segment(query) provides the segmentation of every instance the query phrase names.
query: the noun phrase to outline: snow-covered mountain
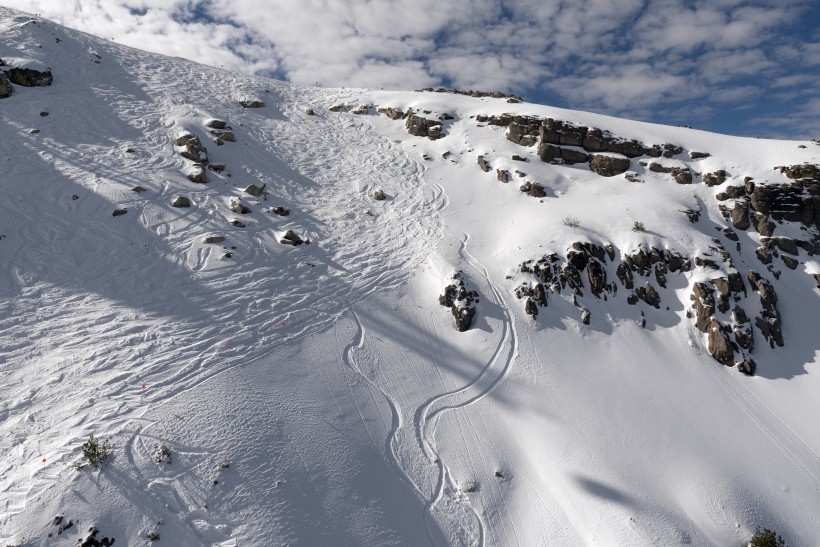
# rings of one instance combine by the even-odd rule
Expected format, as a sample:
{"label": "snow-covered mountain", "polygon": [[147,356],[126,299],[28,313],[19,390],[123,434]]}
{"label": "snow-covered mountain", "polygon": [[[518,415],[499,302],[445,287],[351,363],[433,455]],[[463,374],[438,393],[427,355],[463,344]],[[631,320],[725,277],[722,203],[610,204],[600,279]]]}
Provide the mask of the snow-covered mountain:
{"label": "snow-covered mountain", "polygon": [[[0,7],[0,380],[0,545],[164,545],[742,545],[758,526],[776,529],[790,545],[820,545],[820,288],[820,147],[818,143],[740,138],[529,104],[514,97],[435,91],[402,92],[305,88],[133,50]],[[91,435],[114,446],[101,467],[88,466],[82,450]]]}

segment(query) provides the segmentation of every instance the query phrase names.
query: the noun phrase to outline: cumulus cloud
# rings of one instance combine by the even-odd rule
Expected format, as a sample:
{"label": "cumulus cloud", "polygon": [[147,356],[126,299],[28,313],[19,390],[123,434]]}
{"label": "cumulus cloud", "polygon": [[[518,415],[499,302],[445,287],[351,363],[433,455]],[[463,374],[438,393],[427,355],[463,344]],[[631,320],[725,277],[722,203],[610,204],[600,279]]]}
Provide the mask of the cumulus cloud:
{"label": "cumulus cloud", "polygon": [[[447,0],[255,0],[76,0],[67,3],[50,0],[2,0],[5,5],[41,14],[69,26],[136,47],[223,67],[286,79],[298,84],[405,89],[442,85],[513,92],[535,99],[547,96],[565,106],[664,122],[669,113],[688,111],[692,120],[710,123],[727,102],[735,101],[740,109],[789,93],[807,102],[817,97],[805,89],[805,67],[820,67],[820,44],[803,25],[808,14],[820,15],[814,0]],[[816,114],[810,108],[802,113],[815,119],[806,121],[805,127],[817,126]]]}

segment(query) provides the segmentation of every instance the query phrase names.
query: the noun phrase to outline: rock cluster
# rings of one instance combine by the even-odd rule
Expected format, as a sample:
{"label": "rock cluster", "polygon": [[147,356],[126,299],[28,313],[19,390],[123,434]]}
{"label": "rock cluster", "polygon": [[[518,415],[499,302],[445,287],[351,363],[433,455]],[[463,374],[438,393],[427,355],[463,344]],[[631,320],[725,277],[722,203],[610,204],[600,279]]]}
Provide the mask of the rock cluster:
{"label": "rock cluster", "polygon": [[462,276],[462,272],[457,272],[451,279],[451,283],[446,286],[443,292],[439,297],[439,301],[440,305],[451,309],[455,324],[456,331],[463,332],[469,329],[476,312],[476,305],[479,301],[479,296],[476,291],[468,289]]}
{"label": "rock cluster", "polygon": [[442,131],[442,121],[430,119],[411,113],[406,118],[405,126],[409,134],[416,136],[426,137],[432,140],[436,140],[446,136]]}
{"label": "rock cluster", "polygon": [[292,230],[288,229],[285,233],[280,240],[281,244],[296,246],[300,245],[305,242],[301,237]]}
{"label": "rock cluster", "polygon": [[511,98],[515,102],[522,102],[523,100],[520,96],[508,94],[498,91],[487,92],[481,91],[472,91],[474,90],[465,91],[452,88],[433,88],[429,87],[427,88],[420,89],[416,92],[431,92],[455,94],[464,95],[479,98],[483,97],[498,98],[507,98],[509,103]]}

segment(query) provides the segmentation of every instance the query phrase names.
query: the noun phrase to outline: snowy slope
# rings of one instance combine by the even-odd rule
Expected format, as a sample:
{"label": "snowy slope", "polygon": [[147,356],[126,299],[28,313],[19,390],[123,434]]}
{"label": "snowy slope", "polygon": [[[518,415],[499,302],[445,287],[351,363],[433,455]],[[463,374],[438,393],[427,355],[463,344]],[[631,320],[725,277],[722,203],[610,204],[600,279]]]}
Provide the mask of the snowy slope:
{"label": "snowy slope", "polygon": [[[735,228],[721,213],[716,195],[752,176],[757,185],[782,187],[794,183],[774,167],[820,163],[818,144],[731,137],[498,99],[441,93],[302,88],[133,50],[0,7],[0,59],[50,67],[55,81],[48,87],[18,87],[0,105],[0,379],[0,545],[75,545],[94,527],[120,544],[147,545],[146,533],[156,533],[165,545],[741,545],[757,526],[777,529],[791,546],[820,544],[820,412],[818,259],[802,247],[795,253],[777,252],[768,268],[756,256],[761,234]],[[746,276],[755,270],[776,289],[785,345],[768,345],[756,326],[751,354],[758,366],[754,377],[718,363],[709,353],[708,338],[689,316],[695,284],[740,272],[745,292],[734,300],[753,319],[766,310]],[[600,129],[650,145],[672,143],[684,149],[670,158],[633,157],[627,176],[601,177],[584,164],[554,165],[506,137],[507,127],[478,120],[503,114],[549,118]],[[614,291],[594,296],[584,270],[581,291],[553,291],[534,320],[515,293],[539,280],[519,266],[553,252],[563,261],[576,243],[610,246],[615,256],[601,261]],[[667,272],[666,289],[635,272],[635,288],[652,283],[662,304],[631,303],[615,269],[628,257],[652,248],[678,252],[692,264],[686,272]],[[437,297],[456,271],[478,298],[472,328],[460,333]],[[187,132],[198,137],[221,172],[207,169],[205,185],[187,180],[194,163],[182,157],[176,138]],[[409,135],[404,121],[377,112],[388,107],[442,122],[443,139]],[[101,469],[77,468],[83,442],[91,435],[110,439],[116,448]],[[787,220],[775,223],[775,236],[816,242],[817,227]],[[650,169],[650,162],[693,171],[692,185]],[[207,124],[214,118],[228,123],[236,138],[217,144]],[[727,182],[708,187],[700,175],[726,170]],[[525,180],[544,186],[541,199],[518,190]],[[308,243],[292,247],[279,242],[289,229]],[[155,444],[170,448],[171,463],[155,461]],[[267,190],[257,197],[243,191],[250,183]],[[191,208],[172,207],[179,196],[189,197]],[[242,108],[240,101],[263,100],[262,108]],[[231,211],[232,201],[249,207],[247,215]],[[499,182],[496,169],[510,173],[510,183]],[[701,211],[693,223],[686,211]]]}

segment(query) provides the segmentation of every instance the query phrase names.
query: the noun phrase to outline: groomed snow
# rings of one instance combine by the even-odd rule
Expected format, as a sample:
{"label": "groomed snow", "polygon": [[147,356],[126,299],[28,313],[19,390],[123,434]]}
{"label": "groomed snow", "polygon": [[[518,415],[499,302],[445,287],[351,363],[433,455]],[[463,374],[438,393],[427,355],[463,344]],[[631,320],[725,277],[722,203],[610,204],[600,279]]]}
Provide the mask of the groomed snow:
{"label": "groomed snow", "polygon": [[[594,175],[585,165],[551,166],[504,137],[505,128],[476,123],[475,115],[526,114],[593,126],[649,144],[675,143],[687,151],[673,159],[650,160],[703,173],[725,168],[736,185],[749,175],[759,183],[787,183],[774,166],[820,162],[817,144],[739,138],[528,104],[435,93],[302,88],[133,50],[52,24],[0,7],[0,59],[28,58],[52,68],[51,87],[18,89],[0,103],[0,380],[0,545],[75,545],[92,525],[124,545],[147,543],[146,533],[157,532],[163,545],[741,545],[758,526],[776,529],[790,545],[820,545],[820,401],[819,291],[813,278],[819,264],[801,252],[797,270],[784,269],[776,285],[787,346],[771,350],[756,332],[756,378],[720,365],[707,354],[705,338],[685,316],[692,285],[716,275],[701,268],[670,276],[659,308],[626,305],[623,293],[607,302],[586,295],[578,308],[566,294],[554,296],[533,322],[513,291],[525,279],[517,265],[583,241],[613,245],[621,255],[643,246],[706,253],[729,224],[718,212],[715,186],[680,185],[631,161],[640,183]],[[403,120],[327,109],[343,103],[453,114],[438,141],[408,135]],[[481,295],[473,328],[459,334],[437,295],[455,270]],[[198,136],[223,172],[207,171],[207,184],[190,183],[174,141],[184,131]],[[90,434],[111,439],[116,449],[101,470],[73,468]],[[741,251],[725,240],[739,272],[766,271],[753,255],[760,236],[739,231]],[[226,120],[237,139],[217,146],[205,125],[210,119]],[[543,184],[548,196],[536,200],[517,190],[525,179]],[[158,463],[151,457],[156,443],[170,447],[172,463]],[[289,229],[310,243],[292,247],[278,242]],[[798,226],[786,223],[776,234],[806,237]],[[693,225],[681,211],[701,208],[701,220]],[[242,190],[252,183],[269,193],[255,198]],[[191,198],[190,209],[170,206],[178,195]],[[240,200],[251,213],[231,213],[230,200]],[[76,524],[58,535],[57,514]],[[249,96],[265,102],[261,109],[239,106]],[[508,169],[514,180],[502,185],[494,169]],[[493,167],[485,174],[476,163],[481,153]],[[581,307],[591,309],[591,325],[581,324]],[[690,160],[689,151],[710,152],[707,159]],[[644,222],[647,231],[632,232],[634,221]]]}

